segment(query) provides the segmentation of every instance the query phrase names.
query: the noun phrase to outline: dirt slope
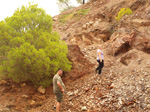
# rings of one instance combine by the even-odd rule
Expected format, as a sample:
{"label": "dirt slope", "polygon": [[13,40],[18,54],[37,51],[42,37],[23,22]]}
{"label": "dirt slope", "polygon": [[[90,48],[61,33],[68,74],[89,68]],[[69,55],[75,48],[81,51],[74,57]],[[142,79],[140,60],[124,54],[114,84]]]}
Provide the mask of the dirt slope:
{"label": "dirt slope", "polygon": [[[93,0],[88,3],[76,8],[63,13],[53,18],[54,20],[54,31],[58,31],[61,35],[61,39],[65,41],[68,45],[69,52],[68,57],[73,63],[73,68],[71,72],[66,74],[65,82],[67,92],[64,96],[64,100],[61,112],[79,112],[83,111],[94,112],[125,112],[129,111],[132,112],[150,112],[150,35],[150,0]],[[7,88],[10,82],[7,82],[8,85],[4,84],[2,87],[1,92],[6,94],[0,94],[4,101],[0,101],[3,107],[0,106],[1,110],[9,111],[24,112],[53,112],[54,96],[51,87],[47,89],[45,95],[39,94],[36,89],[30,88],[32,86],[28,85],[26,86],[28,87],[14,86],[11,83],[11,88],[5,89],[5,85]],[[96,75],[94,70],[97,66],[96,57],[95,53],[98,46],[100,46],[104,52],[105,56],[105,66],[101,76]],[[91,9],[88,13],[81,18],[77,20],[76,19],[70,20],[63,24],[59,21],[62,15],[70,14],[81,9]],[[115,17],[121,8],[131,8],[134,14],[125,16],[118,22],[116,22]],[[7,102],[6,97],[12,97],[11,94],[13,94],[16,103],[13,103],[13,99],[11,98]],[[136,33],[131,40],[130,37],[132,32]],[[20,93],[18,87],[22,92],[25,88],[26,91]],[[17,88],[15,92],[13,89],[13,86]],[[21,96],[26,98],[20,98]],[[30,96],[27,98],[25,97]]]}
{"label": "dirt slope", "polygon": [[[55,17],[56,21],[54,21],[54,30],[58,31],[61,35],[61,39],[66,41],[70,45],[78,45],[85,58],[95,65],[95,68],[93,65],[93,73],[89,74],[86,74],[81,78],[73,82],[66,83],[68,93],[64,95],[65,97],[62,109],[61,111],[68,112],[80,112],[84,110],[90,112],[111,112],[115,111],[118,112],[122,111],[141,112],[150,112],[150,59],[149,55],[150,51],[150,17],[149,19],[150,11],[150,2],[147,0],[107,0],[95,0],[77,8],[73,9]],[[66,24],[62,25],[59,21],[60,15],[65,15],[76,11],[82,9],[87,9],[90,8],[90,12],[79,20],[69,20]],[[97,46],[101,46],[104,52],[105,56],[105,66],[103,72],[101,76],[96,75],[94,72],[96,65],[96,58],[95,54],[96,52]],[[132,8],[133,14],[128,16],[124,16],[119,22],[116,22],[115,17],[120,9],[125,7],[126,8]],[[51,97],[43,106],[39,108],[39,112],[43,109],[46,111],[52,111],[53,100]],[[129,39],[132,32],[135,33],[133,38]],[[76,53],[75,50],[71,52]],[[87,69],[88,71],[88,64]]]}

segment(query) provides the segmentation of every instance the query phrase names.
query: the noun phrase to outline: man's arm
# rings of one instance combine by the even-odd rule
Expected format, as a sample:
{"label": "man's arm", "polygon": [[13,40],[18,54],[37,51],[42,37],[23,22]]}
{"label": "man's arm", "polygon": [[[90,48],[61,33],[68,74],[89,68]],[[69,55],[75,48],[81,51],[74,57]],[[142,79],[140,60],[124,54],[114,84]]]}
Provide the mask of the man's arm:
{"label": "man's arm", "polygon": [[98,53],[100,60],[101,63],[102,61],[102,59],[100,55],[102,54],[99,52]]}
{"label": "man's arm", "polygon": [[64,92],[64,90],[59,81],[57,81],[57,84],[61,91]]}

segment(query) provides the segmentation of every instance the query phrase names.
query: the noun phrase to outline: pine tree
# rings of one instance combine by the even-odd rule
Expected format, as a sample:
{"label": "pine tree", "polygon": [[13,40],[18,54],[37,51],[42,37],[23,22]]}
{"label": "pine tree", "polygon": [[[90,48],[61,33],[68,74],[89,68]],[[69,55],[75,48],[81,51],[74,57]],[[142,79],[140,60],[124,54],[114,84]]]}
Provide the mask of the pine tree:
{"label": "pine tree", "polygon": [[22,6],[22,8],[21,9],[17,9],[12,16],[5,19],[5,21],[1,21],[0,24],[0,56],[2,56],[6,58],[6,60],[3,60],[0,66],[0,71],[2,71],[3,77],[4,78],[10,78],[14,81],[18,82],[25,81],[29,81],[36,85],[43,85],[44,87],[50,85],[52,81],[52,77],[60,67],[62,69],[65,71],[69,71],[71,68],[71,63],[68,59],[67,56],[68,50],[67,46],[64,42],[60,40],[60,36],[57,32],[53,32],[52,29],[52,18],[50,15],[46,14],[44,10],[40,8],[37,7],[37,4],[29,4],[29,6]]}

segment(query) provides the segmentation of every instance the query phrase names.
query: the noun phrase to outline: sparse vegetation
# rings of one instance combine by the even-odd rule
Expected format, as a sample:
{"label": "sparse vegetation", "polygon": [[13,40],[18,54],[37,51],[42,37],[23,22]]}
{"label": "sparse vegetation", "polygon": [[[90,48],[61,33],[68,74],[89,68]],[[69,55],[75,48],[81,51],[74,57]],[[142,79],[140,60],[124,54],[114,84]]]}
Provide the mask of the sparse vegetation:
{"label": "sparse vegetation", "polygon": [[67,21],[72,20],[78,20],[85,15],[91,10],[89,9],[83,9],[79,10],[75,12],[64,15],[61,15],[60,19],[59,17],[59,22],[63,23],[64,25]]}
{"label": "sparse vegetation", "polygon": [[120,11],[118,13],[117,17],[114,18],[118,21],[125,15],[129,15],[133,13],[131,9],[129,8],[124,8],[120,9]]}

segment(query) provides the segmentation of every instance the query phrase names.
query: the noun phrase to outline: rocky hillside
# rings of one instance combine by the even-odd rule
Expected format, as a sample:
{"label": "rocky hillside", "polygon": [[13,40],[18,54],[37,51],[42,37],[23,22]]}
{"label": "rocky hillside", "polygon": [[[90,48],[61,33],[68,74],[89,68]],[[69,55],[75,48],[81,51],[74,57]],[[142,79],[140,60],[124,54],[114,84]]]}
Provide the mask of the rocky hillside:
{"label": "rocky hillside", "polygon": [[[92,0],[92,1],[79,7],[73,9],[63,13],[53,18],[54,22],[54,31],[58,31],[61,35],[61,39],[65,41],[68,45],[69,52],[68,57],[73,63],[73,68],[71,72],[66,74],[66,77],[64,78],[67,89],[67,93],[64,96],[64,101],[62,105],[61,112],[79,112],[83,111],[92,112],[124,112],[128,111],[133,112],[150,112],[150,35],[150,0]],[[25,112],[50,112],[54,111],[53,107],[54,101],[54,96],[51,89],[47,89],[45,95],[38,93],[34,93],[36,90],[19,94],[19,96],[26,95],[21,97],[28,97],[23,100],[17,100],[17,104],[7,104],[3,101],[6,105],[6,111],[10,110]],[[95,74],[95,69],[97,65],[96,58],[96,50],[99,45],[104,52],[105,56],[105,65],[101,76]],[[118,22],[115,18],[121,8],[130,8],[133,12],[133,14],[123,16]],[[6,93],[11,92],[17,93],[10,89],[1,92]],[[23,104],[20,104],[18,103],[22,101],[27,101]],[[25,105],[23,106],[18,106],[20,105]],[[4,94],[0,95],[3,96]]]}
{"label": "rocky hillside", "polygon": [[[98,0],[94,0],[90,2],[77,8],[64,13],[55,17],[56,21],[54,22],[54,26],[55,30],[60,32],[62,39],[66,41],[69,44],[78,45],[81,51],[88,60],[96,66],[96,57],[95,53],[98,46],[101,46],[105,54],[105,66],[101,77],[94,74],[94,65],[93,67],[93,72],[89,76],[88,74],[80,80],[85,80],[83,81],[78,80],[68,86],[68,93],[64,102],[67,107],[64,107],[64,111],[70,110],[70,112],[79,112],[82,110],[86,110],[90,112],[105,112],[120,111],[149,112],[150,110],[150,51],[150,1],[146,0]],[[64,24],[62,25],[59,19],[64,15],[75,12],[82,9],[91,9],[88,13],[77,21],[75,19],[69,20]],[[121,8],[130,8],[133,12],[133,14],[123,16],[120,21],[116,21],[115,18]],[[129,37],[133,34],[132,38]],[[76,85],[72,87],[71,85]],[[88,70],[88,64],[87,67]]]}
{"label": "rocky hillside", "polygon": [[[131,53],[128,57],[129,51],[132,52],[132,50],[136,49],[138,53],[138,51],[143,51],[143,53],[150,54],[150,36],[149,38],[150,32],[150,1],[146,0],[131,0],[133,1],[127,0],[92,0],[92,1],[88,3],[76,8],[63,13],[53,18],[54,20],[54,30],[59,32],[61,36],[61,39],[66,41],[68,45],[75,45],[79,46],[80,50],[89,61],[94,64],[96,63],[95,58],[95,51],[99,45],[100,46],[102,47],[107,59],[107,57],[112,58],[112,56],[116,60],[120,60],[120,64],[121,63],[127,66],[131,62],[127,60],[133,60],[130,58],[134,57]],[[115,18],[120,10],[120,9],[124,8],[130,8],[133,12],[133,14],[124,16],[118,21],[117,22]],[[89,10],[87,14],[81,17],[79,19],[75,17],[81,16],[77,13],[80,10],[86,10],[88,9]],[[65,23],[62,23],[61,18],[70,14],[74,14],[72,18],[67,17]],[[130,38],[132,34],[133,34],[133,38]],[[138,60],[138,56],[136,56],[137,58]]]}

